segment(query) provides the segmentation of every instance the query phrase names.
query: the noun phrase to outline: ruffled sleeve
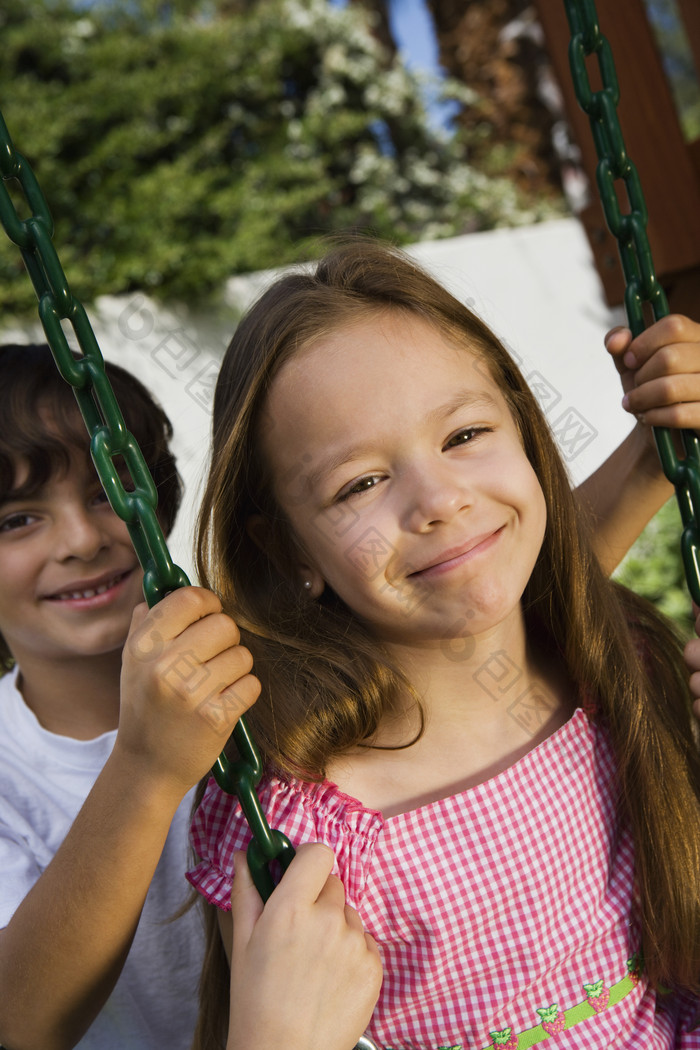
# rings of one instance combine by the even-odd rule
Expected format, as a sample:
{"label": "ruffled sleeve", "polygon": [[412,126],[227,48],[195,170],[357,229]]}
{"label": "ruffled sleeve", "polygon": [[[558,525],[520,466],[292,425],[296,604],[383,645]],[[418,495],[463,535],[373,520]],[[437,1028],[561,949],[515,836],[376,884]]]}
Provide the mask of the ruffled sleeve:
{"label": "ruffled sleeve", "polygon": [[[261,782],[258,795],[270,826],[283,832],[296,847],[306,842],[323,842],[334,850],[336,860],[334,871],[343,881],[348,903],[357,908],[361,904],[377,840],[384,828],[381,814],[364,808],[359,802],[345,795],[331,783],[311,784],[296,780],[285,781],[272,777]],[[234,853],[247,848],[252,837],[237,798],[222,791],[212,777],[193,819],[191,830],[191,843],[199,862],[187,874],[188,880],[205,899],[223,910],[229,910]]]}

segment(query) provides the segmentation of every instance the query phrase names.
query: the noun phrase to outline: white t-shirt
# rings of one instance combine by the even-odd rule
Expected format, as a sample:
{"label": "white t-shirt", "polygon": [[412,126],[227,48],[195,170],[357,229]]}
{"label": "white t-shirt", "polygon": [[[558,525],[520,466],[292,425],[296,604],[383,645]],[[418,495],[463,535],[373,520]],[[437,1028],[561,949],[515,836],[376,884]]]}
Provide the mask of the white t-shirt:
{"label": "white t-shirt", "polygon": [[[129,956],[109,1000],[78,1046],[82,1050],[189,1050],[196,1016],[197,989],[203,954],[203,931],[198,907],[172,922],[167,921],[189,896],[184,874],[187,867],[187,836],[192,798],[188,794],[177,811],[150,888]],[[113,748],[116,730],[85,742],[47,732],[40,724],[16,688],[17,670],[0,678],[0,928],[7,925],[16,908],[46,868],[59,847]]]}

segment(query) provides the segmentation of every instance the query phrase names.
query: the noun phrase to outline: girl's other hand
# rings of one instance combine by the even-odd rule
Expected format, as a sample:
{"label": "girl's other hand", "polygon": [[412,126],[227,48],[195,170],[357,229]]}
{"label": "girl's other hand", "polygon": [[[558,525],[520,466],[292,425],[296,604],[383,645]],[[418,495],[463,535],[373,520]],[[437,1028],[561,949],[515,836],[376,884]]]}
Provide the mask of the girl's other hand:
{"label": "girl's other hand", "polygon": [[149,611],[144,603],[136,607],[124,650],[122,665],[120,719],[114,754],[127,757],[133,769],[183,796],[208,771],[223,748],[239,717],[257,700],[261,684],[251,673],[253,661],[249,650],[240,644],[239,628],[222,610],[221,602],[212,592],[198,587],[184,587],[169,594]]}
{"label": "girl's other hand", "polygon": [[613,328],[605,337],[606,348],[613,358],[620,377],[624,393],[623,407],[635,416],[640,424],[649,428],[655,426],[674,428],[700,429],[700,325],[681,315],[670,315],[656,322],[634,339],[630,330],[624,327]]}
{"label": "girl's other hand", "polygon": [[[382,968],[375,940],[365,932],[358,913],[346,904],[343,883],[331,874],[334,857],[330,848],[320,844],[301,845],[286,873],[264,907],[250,876],[244,853],[235,855],[236,871],[231,894],[233,933],[231,952],[231,1020],[226,1050],[265,1050],[283,1046],[288,1050],[352,1050],[368,1024],[381,987]],[[222,924],[229,919],[221,913]]]}

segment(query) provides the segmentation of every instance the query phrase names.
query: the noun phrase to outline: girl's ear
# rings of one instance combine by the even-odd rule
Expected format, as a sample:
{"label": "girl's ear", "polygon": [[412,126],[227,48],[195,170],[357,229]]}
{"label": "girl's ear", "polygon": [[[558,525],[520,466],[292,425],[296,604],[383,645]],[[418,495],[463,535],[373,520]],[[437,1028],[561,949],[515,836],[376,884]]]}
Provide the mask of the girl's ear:
{"label": "girl's ear", "polygon": [[325,581],[318,571],[307,565],[300,563],[297,567],[301,586],[308,597],[314,600],[319,598],[322,594],[325,588]]}
{"label": "girl's ear", "polygon": [[246,529],[249,537],[270,559],[277,570],[292,586],[296,586],[311,599],[319,599],[325,588],[325,580],[318,570],[309,563],[308,559],[299,550],[293,540],[289,543],[283,557],[280,549],[279,538],[271,523],[264,515],[257,514],[251,516],[246,523]]}
{"label": "girl's ear", "polygon": [[272,542],[272,530],[268,521],[262,514],[256,514],[251,516],[247,519],[246,526],[246,531],[249,537],[255,544],[260,549],[269,554],[271,550]]}

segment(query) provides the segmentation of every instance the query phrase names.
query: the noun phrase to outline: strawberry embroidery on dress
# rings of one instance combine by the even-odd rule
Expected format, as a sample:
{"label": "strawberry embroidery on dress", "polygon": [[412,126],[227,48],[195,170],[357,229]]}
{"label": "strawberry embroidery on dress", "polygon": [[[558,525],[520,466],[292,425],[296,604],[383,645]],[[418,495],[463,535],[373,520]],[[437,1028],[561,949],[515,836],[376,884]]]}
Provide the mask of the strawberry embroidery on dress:
{"label": "strawberry embroidery on dress", "polygon": [[605,986],[602,979],[589,984],[584,983],[583,988],[586,994],[588,1003],[592,1006],[596,1013],[600,1013],[607,1007],[610,997],[610,989]]}
{"label": "strawberry embroidery on dress", "polygon": [[496,1048],[503,1048],[503,1050],[517,1050],[518,1044],[518,1035],[514,1033],[511,1027],[507,1027],[501,1030],[489,1032],[492,1042],[491,1046],[496,1050]]}
{"label": "strawberry embroidery on dress", "polygon": [[556,1003],[544,1008],[537,1008],[537,1012],[541,1019],[541,1024],[543,1029],[550,1037],[559,1034],[565,1028],[566,1022],[564,1015],[559,1013],[559,1007]]}
{"label": "strawberry embroidery on dress", "polygon": [[632,980],[634,984],[637,984],[641,978],[643,967],[643,961],[641,952],[636,952],[627,960],[626,964],[628,977]]}

